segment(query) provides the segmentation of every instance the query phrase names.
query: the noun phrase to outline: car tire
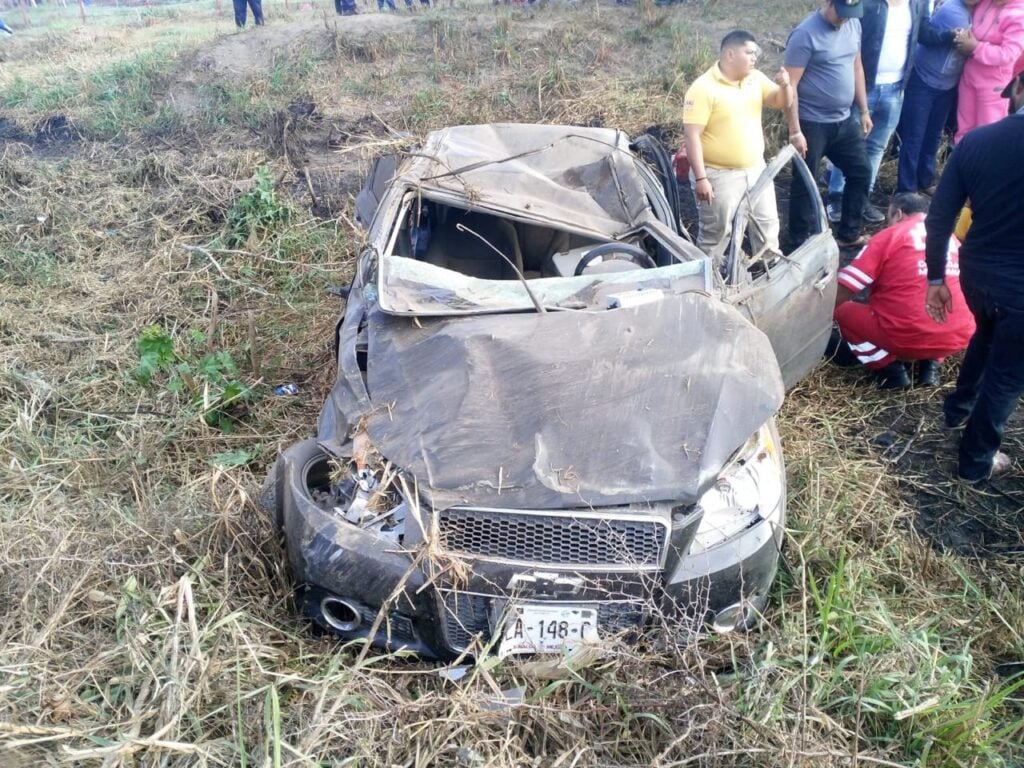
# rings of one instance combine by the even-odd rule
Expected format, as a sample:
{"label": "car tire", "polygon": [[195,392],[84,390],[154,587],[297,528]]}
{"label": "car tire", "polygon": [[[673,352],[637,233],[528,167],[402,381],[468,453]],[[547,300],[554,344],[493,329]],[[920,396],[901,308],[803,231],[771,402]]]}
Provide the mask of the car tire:
{"label": "car tire", "polygon": [[260,496],[261,504],[268,513],[274,526],[280,531],[285,525],[286,496],[289,492],[289,477],[297,477],[299,482],[296,492],[304,494],[311,500],[310,473],[317,464],[325,464],[319,471],[326,477],[330,470],[329,464],[335,458],[320,445],[316,439],[307,439],[294,444],[280,455],[264,483]]}
{"label": "car tire", "polygon": [[269,517],[275,531],[283,530],[284,522],[283,497],[284,471],[284,465],[283,456],[279,454],[263,482],[259,495],[259,505]]}

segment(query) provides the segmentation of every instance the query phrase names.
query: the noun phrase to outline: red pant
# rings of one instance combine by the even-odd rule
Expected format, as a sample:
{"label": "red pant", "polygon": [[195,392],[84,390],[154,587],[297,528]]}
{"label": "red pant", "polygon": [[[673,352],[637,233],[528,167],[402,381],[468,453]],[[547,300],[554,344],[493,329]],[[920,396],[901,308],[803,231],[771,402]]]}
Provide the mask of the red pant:
{"label": "red pant", "polygon": [[909,347],[894,343],[879,324],[878,319],[867,304],[848,300],[835,309],[834,316],[844,340],[849,346],[859,362],[869,369],[878,370],[900,360],[940,360],[957,350],[946,347],[936,347],[933,341],[930,345]]}

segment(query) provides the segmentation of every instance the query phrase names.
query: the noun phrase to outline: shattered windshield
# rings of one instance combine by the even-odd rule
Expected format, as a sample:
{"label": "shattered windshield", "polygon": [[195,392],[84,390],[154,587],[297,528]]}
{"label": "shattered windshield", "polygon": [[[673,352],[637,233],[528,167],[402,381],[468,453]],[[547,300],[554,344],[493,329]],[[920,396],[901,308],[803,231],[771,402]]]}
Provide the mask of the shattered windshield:
{"label": "shattered windshield", "polygon": [[408,258],[387,256],[379,261],[379,302],[382,309],[392,314],[446,315],[535,310],[534,297],[544,307],[559,309],[606,309],[624,292],[658,291],[664,294],[679,294],[689,291],[711,291],[710,265],[706,260],[682,263],[651,270],[635,270],[603,274],[531,279],[526,287],[521,281],[481,279]]}

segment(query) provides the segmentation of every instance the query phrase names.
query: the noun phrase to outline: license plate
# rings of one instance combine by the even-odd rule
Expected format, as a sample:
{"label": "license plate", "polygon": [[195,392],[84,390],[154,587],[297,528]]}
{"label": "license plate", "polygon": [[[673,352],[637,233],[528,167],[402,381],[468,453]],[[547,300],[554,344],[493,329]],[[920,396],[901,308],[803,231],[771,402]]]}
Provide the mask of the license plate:
{"label": "license plate", "polygon": [[501,643],[499,649],[499,656],[504,657],[513,654],[559,652],[569,649],[582,642],[598,640],[597,613],[595,608],[561,604],[551,605],[532,603],[513,603],[507,609]]}

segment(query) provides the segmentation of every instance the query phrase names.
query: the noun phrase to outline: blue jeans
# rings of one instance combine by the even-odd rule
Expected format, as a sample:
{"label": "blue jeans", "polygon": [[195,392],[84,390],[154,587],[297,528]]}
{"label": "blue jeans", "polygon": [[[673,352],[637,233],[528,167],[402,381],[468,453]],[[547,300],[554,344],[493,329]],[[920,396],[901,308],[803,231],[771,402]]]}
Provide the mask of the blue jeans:
{"label": "blue jeans", "polygon": [[233,0],[233,7],[236,26],[241,29],[245,26],[247,13],[247,8],[251,8],[255,25],[263,25],[264,21],[261,0]]}
{"label": "blue jeans", "polygon": [[975,285],[966,272],[961,271],[961,286],[966,302],[976,321],[977,328],[968,345],[955,389],[945,400],[943,407],[946,423],[951,426],[966,422],[959,448],[959,477],[973,482],[986,478],[991,471],[993,458],[1000,445],[1004,428],[1024,388],[1024,298],[1012,293],[997,292],[983,285]]}
{"label": "blue jeans", "polygon": [[927,189],[936,181],[936,157],[943,129],[956,102],[957,88],[942,90],[926,85],[916,71],[912,71],[905,93],[904,107],[897,131],[901,141],[898,169],[897,192],[914,192]]}
{"label": "blue jeans", "polygon": [[[868,109],[874,126],[865,139],[865,149],[870,169],[869,194],[873,189],[884,152],[894,132],[899,121],[903,100],[902,83],[877,85],[867,93]],[[830,177],[828,194],[830,200],[837,200],[842,196],[845,185],[845,179],[842,171],[834,168]],[[855,105],[852,109],[852,116],[859,122],[861,112]]]}

